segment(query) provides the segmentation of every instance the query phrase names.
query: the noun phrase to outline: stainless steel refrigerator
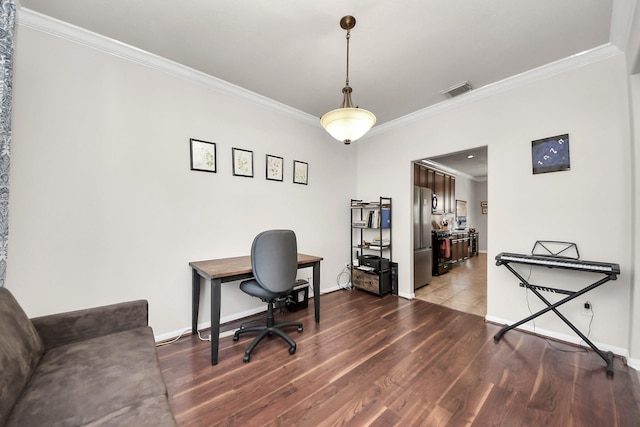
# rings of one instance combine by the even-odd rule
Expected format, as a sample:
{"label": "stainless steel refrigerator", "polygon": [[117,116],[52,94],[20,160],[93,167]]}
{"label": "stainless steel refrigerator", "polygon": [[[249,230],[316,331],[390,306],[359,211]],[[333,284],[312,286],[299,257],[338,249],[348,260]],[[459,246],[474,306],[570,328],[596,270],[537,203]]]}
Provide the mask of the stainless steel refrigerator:
{"label": "stainless steel refrigerator", "polygon": [[414,290],[426,285],[431,282],[432,278],[433,253],[432,244],[432,216],[431,212],[432,206],[432,193],[431,189],[422,187],[414,186]]}

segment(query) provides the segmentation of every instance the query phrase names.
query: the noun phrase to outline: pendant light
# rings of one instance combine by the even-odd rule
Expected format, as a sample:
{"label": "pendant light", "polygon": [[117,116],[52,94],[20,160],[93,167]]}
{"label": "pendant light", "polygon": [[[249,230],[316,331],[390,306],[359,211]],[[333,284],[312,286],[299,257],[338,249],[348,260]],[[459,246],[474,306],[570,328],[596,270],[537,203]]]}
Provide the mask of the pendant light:
{"label": "pendant light", "polygon": [[346,72],[346,85],[342,90],[343,96],[343,100],[340,108],[330,111],[323,115],[320,121],[325,130],[334,138],[347,144],[360,138],[375,124],[376,118],[374,114],[369,111],[353,106],[351,95],[352,89],[349,85],[349,50],[350,30],[355,27],[356,19],[352,16],[344,16],[340,21],[340,27],[346,30],[347,51]]}

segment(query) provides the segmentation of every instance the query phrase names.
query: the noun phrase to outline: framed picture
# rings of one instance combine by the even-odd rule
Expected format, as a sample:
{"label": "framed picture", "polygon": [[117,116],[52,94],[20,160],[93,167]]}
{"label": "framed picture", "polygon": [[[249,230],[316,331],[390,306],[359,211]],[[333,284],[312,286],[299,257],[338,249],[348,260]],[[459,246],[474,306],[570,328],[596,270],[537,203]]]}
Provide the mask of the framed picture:
{"label": "framed picture", "polygon": [[308,185],[308,163],[294,160],[293,165],[293,183]]}
{"label": "framed picture", "polygon": [[486,201],[481,201],[481,207],[488,207],[488,202]]}
{"label": "framed picture", "polygon": [[235,176],[253,177],[253,153],[252,151],[236,148],[232,148],[233,174]]}
{"label": "framed picture", "polygon": [[486,214],[484,215],[488,214],[488,207],[482,207],[482,214]]}
{"label": "framed picture", "polygon": [[533,174],[537,174],[550,172],[570,170],[569,141],[569,134],[565,134],[532,141],[532,164]]}
{"label": "framed picture", "polygon": [[190,141],[190,169],[192,170],[210,172],[216,173],[217,171],[216,144],[214,143],[191,138]]}
{"label": "framed picture", "polygon": [[283,159],[284,158],[267,154],[266,157],[266,179],[276,181],[283,181]]}

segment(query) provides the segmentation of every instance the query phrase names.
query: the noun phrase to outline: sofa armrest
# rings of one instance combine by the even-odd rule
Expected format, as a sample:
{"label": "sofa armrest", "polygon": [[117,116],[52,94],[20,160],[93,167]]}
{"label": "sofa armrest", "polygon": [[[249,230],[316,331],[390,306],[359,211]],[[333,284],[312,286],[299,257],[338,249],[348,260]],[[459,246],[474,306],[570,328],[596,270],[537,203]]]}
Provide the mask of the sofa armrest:
{"label": "sofa armrest", "polygon": [[148,325],[148,303],[145,299],[127,302],[39,317],[30,319],[41,337],[46,349],[54,348],[70,343],[107,335]]}

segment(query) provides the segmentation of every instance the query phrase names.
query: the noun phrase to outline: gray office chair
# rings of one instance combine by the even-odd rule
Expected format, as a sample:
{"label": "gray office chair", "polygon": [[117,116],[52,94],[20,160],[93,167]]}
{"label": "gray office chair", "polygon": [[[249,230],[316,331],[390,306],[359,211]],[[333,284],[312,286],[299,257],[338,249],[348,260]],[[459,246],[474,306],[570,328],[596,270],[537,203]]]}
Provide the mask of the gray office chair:
{"label": "gray office chair", "polygon": [[250,359],[250,355],[259,342],[267,336],[276,335],[286,341],[290,346],[289,353],[294,354],[296,350],[296,343],[285,333],[280,329],[291,326],[297,326],[298,332],[303,332],[303,325],[299,322],[290,322],[274,325],[274,305],[276,301],[284,298],[291,293],[295,284],[297,271],[297,243],[295,233],[290,230],[269,230],[258,234],[253,241],[251,252],[251,261],[254,278],[240,283],[240,289],[247,294],[257,297],[268,303],[267,318],[267,326],[242,327],[234,333],[233,340],[238,341],[240,335],[249,332],[255,332],[259,333],[245,352],[243,360],[247,364]]}

